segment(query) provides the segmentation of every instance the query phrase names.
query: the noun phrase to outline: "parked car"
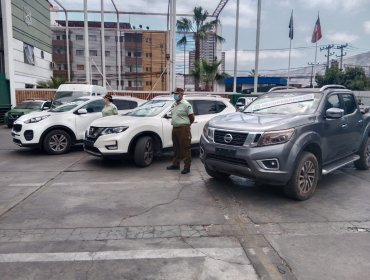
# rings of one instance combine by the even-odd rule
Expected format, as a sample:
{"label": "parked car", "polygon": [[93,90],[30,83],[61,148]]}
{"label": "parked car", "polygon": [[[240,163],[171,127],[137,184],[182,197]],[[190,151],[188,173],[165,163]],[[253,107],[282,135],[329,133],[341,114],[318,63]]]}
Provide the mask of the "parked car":
{"label": "parked car", "polygon": [[315,191],[320,176],[327,174],[345,165],[353,162],[357,169],[365,170],[369,169],[370,159],[370,130],[369,119],[370,115],[361,113],[353,92],[341,86],[329,85],[318,89],[311,88],[303,89],[286,89],[273,91],[262,95],[251,104],[242,112],[219,116],[212,119],[205,125],[201,139],[200,148],[200,157],[208,174],[217,179],[224,179],[232,174],[244,177],[251,177],[263,182],[282,184],[287,195],[298,200],[305,200],[312,196]]}
{"label": "parked car", "polygon": [[[13,142],[22,147],[32,147],[41,148],[49,154],[62,154],[68,152],[72,145],[82,142],[85,131],[93,120],[103,117],[101,112],[104,105],[103,97],[89,96],[78,98],[73,101],[47,111],[31,113],[20,117],[14,124],[12,131]],[[139,105],[145,102],[145,100],[131,97],[119,96],[115,96],[113,102],[117,107],[119,113],[125,113],[135,108]]]}
{"label": "parked car", "polygon": [[52,107],[54,108],[61,105],[72,101],[77,98],[87,96],[103,96],[107,94],[107,92],[106,88],[101,86],[88,84],[61,84],[56,91],[54,95],[54,97],[52,101]]}
{"label": "parked car", "polygon": [[[136,165],[144,167],[151,164],[155,155],[159,153],[164,149],[172,147],[172,142],[171,109],[174,101],[172,96],[162,96],[154,98],[143,105],[125,115],[118,118],[108,117],[92,122],[86,132],[86,136],[84,142],[84,147],[85,151],[92,155],[107,158],[111,157],[122,158],[127,155],[133,158]],[[191,125],[192,139],[192,145],[198,147],[201,134],[205,123],[214,116],[221,115],[235,111],[234,106],[230,103],[228,99],[218,96],[192,95],[183,97],[192,104],[195,116],[195,122]]]}
{"label": "parked car", "polygon": [[21,116],[32,112],[45,110],[49,109],[51,105],[51,101],[35,99],[28,99],[24,101],[23,101],[7,112],[5,113],[4,118],[4,123],[10,128],[11,128],[15,120],[16,120]]}

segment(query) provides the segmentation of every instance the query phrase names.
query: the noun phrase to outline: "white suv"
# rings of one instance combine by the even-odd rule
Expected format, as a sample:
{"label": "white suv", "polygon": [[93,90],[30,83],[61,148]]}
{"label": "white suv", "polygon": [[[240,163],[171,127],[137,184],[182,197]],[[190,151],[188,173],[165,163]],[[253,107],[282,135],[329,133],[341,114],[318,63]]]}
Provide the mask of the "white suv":
{"label": "white suv", "polygon": [[[156,97],[134,110],[118,118],[106,117],[92,122],[85,135],[84,146],[85,151],[95,156],[110,158],[108,157],[122,158],[127,155],[133,158],[136,165],[141,166],[148,166],[152,163],[154,155],[158,154],[162,149],[171,148],[172,144],[171,108],[174,103],[173,96],[162,96]],[[191,127],[193,145],[199,146],[200,137],[205,123],[213,117],[218,115],[230,113],[236,111],[234,106],[230,103],[228,99],[217,96],[188,95],[184,97],[188,102],[192,104],[195,116],[195,120]]]}
{"label": "white suv", "polygon": [[[101,111],[104,106],[104,102],[102,97],[90,96],[78,98],[71,102],[53,109],[46,111],[29,113],[20,117],[14,123],[12,131],[13,142],[18,145],[24,147],[35,147],[43,149],[49,154],[60,154],[68,152],[71,146],[83,140],[85,131],[92,121],[102,117]],[[114,96],[113,102],[117,107],[119,113],[125,113],[135,108],[139,105],[145,102],[145,100],[131,97],[121,96]]]}

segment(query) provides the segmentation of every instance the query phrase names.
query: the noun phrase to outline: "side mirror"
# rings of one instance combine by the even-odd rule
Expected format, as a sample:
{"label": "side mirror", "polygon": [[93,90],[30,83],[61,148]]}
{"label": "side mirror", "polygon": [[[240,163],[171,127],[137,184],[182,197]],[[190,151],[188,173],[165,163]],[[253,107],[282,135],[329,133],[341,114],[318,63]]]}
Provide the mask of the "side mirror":
{"label": "side mirror", "polygon": [[330,108],[326,110],[326,117],[329,118],[335,119],[342,118],[344,115],[344,110],[339,108]]}
{"label": "side mirror", "polygon": [[41,109],[44,111],[49,110],[51,108],[49,106],[45,106]]}
{"label": "side mirror", "polygon": [[83,114],[87,114],[87,110],[85,109],[79,109],[79,111],[78,109],[76,113],[80,115]]}

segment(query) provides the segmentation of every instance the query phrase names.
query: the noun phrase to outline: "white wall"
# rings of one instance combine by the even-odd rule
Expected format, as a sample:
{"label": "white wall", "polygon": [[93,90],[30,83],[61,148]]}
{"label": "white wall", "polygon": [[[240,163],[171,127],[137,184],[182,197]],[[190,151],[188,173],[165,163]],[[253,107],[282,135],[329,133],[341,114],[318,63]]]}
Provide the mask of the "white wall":
{"label": "white wall", "polygon": [[14,82],[15,88],[25,88],[25,84],[31,84],[36,86],[37,82],[44,80],[49,80],[52,75],[52,70],[50,67],[50,63],[52,60],[52,54],[48,53],[44,51],[44,58],[41,58],[41,50],[35,47],[34,52],[35,65],[26,64],[24,61],[23,42],[16,39],[13,39],[14,78]]}

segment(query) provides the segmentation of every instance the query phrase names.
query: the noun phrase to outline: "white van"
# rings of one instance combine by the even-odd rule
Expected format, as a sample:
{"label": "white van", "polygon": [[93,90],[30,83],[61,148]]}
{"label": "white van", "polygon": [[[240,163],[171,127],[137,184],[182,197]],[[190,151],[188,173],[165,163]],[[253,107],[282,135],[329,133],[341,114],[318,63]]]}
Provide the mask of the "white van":
{"label": "white van", "polygon": [[87,96],[103,96],[108,93],[107,92],[106,88],[101,86],[96,85],[84,84],[64,84],[60,85],[56,92],[52,102],[52,107],[54,108],[61,105],[69,102],[77,98]]}

